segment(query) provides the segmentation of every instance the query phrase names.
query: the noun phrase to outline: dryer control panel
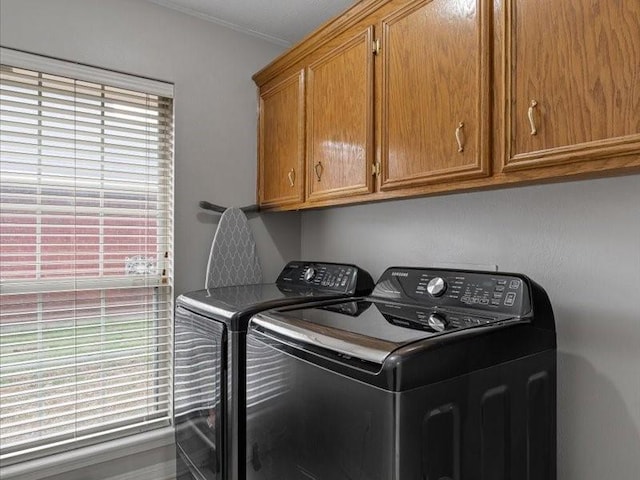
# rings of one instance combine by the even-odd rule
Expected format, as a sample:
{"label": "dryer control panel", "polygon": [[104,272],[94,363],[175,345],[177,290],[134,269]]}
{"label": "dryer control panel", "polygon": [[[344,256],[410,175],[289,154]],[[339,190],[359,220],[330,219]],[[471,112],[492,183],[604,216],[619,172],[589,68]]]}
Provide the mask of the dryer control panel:
{"label": "dryer control panel", "polygon": [[369,294],[373,288],[373,281],[368,272],[354,265],[319,262],[294,261],[287,264],[278,277],[276,284],[281,287],[308,289],[316,291],[337,292],[345,295],[356,296]]}
{"label": "dryer control panel", "polygon": [[527,314],[531,309],[529,292],[525,277],[515,274],[496,272],[484,272],[442,269],[430,269],[393,267],[384,272],[377,284],[371,296],[434,307],[463,308],[521,316]]}

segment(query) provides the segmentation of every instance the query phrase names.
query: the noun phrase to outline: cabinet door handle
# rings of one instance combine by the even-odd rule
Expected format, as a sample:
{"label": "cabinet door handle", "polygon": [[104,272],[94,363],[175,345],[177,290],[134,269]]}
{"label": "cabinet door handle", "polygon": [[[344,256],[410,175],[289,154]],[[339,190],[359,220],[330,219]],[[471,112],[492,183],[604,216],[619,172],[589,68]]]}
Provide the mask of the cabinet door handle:
{"label": "cabinet door handle", "polygon": [[538,104],[536,100],[531,100],[530,106],[528,109],[528,117],[530,124],[531,130],[530,134],[532,135],[536,135],[537,134],[537,130],[535,122],[534,114],[534,110],[537,106]]}
{"label": "cabinet door handle", "polygon": [[462,122],[461,121],[455,131],[455,135],[458,146],[458,152],[463,152],[464,150],[464,135],[463,133],[464,123]]}
{"label": "cabinet door handle", "polygon": [[314,169],[317,179],[318,182],[319,180],[320,182],[323,171],[323,167],[320,161],[316,165],[315,163]]}
{"label": "cabinet door handle", "polygon": [[289,182],[291,187],[294,187],[295,183],[295,171],[293,168],[288,172],[288,176]]}

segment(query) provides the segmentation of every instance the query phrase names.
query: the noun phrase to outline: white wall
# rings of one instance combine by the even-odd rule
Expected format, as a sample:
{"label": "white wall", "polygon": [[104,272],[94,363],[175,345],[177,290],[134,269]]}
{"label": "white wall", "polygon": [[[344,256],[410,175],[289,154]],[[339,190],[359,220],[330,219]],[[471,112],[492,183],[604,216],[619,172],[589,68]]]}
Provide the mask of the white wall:
{"label": "white wall", "polygon": [[[198,200],[206,200],[224,205],[243,205],[256,203],[256,91],[251,76],[281,52],[282,48],[252,37],[140,0],[0,0],[0,46],[7,47],[175,83],[176,150],[175,155],[175,277],[176,293],[202,288],[210,244],[219,216],[206,213],[198,208]],[[298,258],[300,250],[300,223],[298,213],[254,216],[250,222],[256,238],[266,280],[273,280],[286,260]],[[68,479],[141,478],[136,472],[152,472],[149,478],[160,479],[156,471],[163,462],[171,462],[173,448],[161,447],[128,458],[111,461],[54,477]]]}
{"label": "white wall", "polygon": [[438,263],[497,265],[500,270],[525,273],[541,284],[548,292],[555,310],[558,334],[558,397],[559,480],[637,479],[640,471],[640,174],[625,177],[526,187],[407,200],[306,212],[302,216],[302,256],[337,261],[350,261],[369,269],[375,279],[389,265],[427,266]]}
{"label": "white wall", "polygon": [[[0,45],[175,83],[176,165],[175,241],[176,293],[202,288],[210,244],[219,216],[206,213],[198,208],[198,200],[206,200],[224,205],[243,205],[256,203],[256,89],[250,77],[282,51],[282,47],[140,0],[0,0]],[[297,213],[255,216],[251,221],[267,280],[273,280],[286,260],[299,257],[299,219]]]}

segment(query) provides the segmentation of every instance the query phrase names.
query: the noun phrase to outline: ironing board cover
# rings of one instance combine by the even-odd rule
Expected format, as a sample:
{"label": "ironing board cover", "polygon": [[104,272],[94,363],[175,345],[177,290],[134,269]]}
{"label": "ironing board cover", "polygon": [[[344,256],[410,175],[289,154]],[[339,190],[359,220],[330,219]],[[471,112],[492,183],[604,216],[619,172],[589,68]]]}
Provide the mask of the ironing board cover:
{"label": "ironing board cover", "polygon": [[205,288],[212,288],[239,285],[257,284],[262,282],[262,272],[256,251],[256,244],[248,224],[246,215],[238,208],[229,208],[222,213],[211,247],[205,282]]}

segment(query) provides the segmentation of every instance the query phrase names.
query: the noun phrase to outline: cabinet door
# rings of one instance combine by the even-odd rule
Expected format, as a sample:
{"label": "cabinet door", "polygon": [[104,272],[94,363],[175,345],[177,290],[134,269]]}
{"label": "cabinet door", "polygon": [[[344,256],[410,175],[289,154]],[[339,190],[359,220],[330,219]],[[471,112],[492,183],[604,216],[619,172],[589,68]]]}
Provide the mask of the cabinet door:
{"label": "cabinet door", "polygon": [[380,186],[384,190],[418,186],[457,179],[485,176],[489,174],[489,77],[488,73],[489,45],[487,17],[487,0],[421,0],[412,2],[382,20],[381,141],[382,178]]}
{"label": "cabinet door", "polygon": [[507,0],[504,5],[505,45],[504,87],[505,93],[504,111],[505,151],[503,157],[506,171],[598,159],[640,152],[640,0]]}
{"label": "cabinet door", "polygon": [[373,162],[373,54],[372,50],[373,32],[372,27],[344,43],[308,67],[307,90],[307,197],[311,202],[372,192],[373,181],[371,169]]}
{"label": "cabinet door", "polygon": [[296,74],[260,92],[259,135],[259,201],[261,206],[283,206],[304,202],[304,69]]}

